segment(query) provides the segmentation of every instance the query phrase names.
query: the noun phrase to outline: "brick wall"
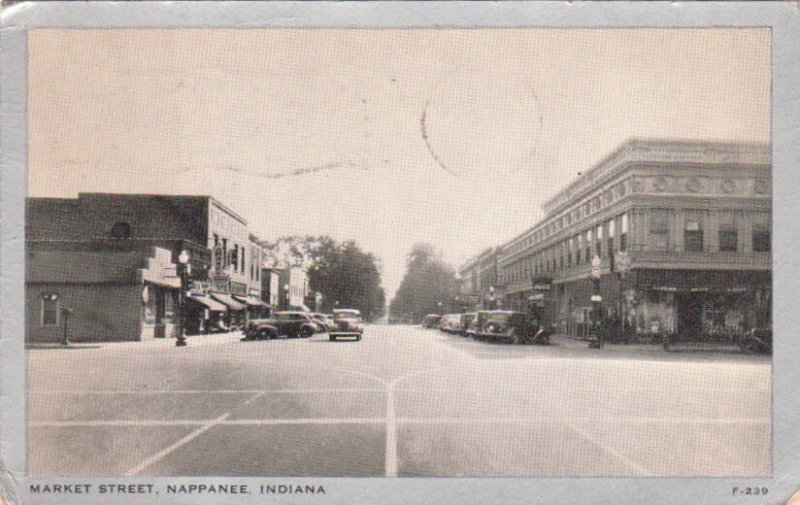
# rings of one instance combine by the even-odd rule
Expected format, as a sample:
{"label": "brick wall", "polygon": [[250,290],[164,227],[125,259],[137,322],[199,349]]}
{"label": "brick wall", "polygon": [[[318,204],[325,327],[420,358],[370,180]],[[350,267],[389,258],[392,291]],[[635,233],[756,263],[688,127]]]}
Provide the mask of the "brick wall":
{"label": "brick wall", "polygon": [[26,341],[33,343],[56,343],[61,341],[63,330],[63,320],[60,314],[58,326],[43,326],[41,316],[43,293],[58,293],[60,307],[68,307],[74,310],[68,321],[68,335],[71,342],[130,341],[139,340],[141,335],[142,285],[138,284],[117,285],[113,284],[96,284],[86,285],[37,283],[26,285],[26,318],[27,328]]}

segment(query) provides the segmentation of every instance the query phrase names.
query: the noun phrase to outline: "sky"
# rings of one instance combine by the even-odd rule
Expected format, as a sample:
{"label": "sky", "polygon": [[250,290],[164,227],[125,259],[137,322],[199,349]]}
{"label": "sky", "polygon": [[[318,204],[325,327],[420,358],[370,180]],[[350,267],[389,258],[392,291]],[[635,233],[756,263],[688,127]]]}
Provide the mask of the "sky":
{"label": "sky", "polygon": [[74,197],[80,192],[187,194],[213,195],[247,219],[252,233],[267,240],[286,235],[329,235],[338,240],[352,239],[380,259],[384,286],[390,299],[403,279],[406,256],[415,242],[431,242],[454,267],[488,247],[504,243],[542,218],[541,204],[628,139],[643,138],[769,142],[770,136],[770,30],[757,29],[239,29],[31,30],[29,36],[29,196]]}

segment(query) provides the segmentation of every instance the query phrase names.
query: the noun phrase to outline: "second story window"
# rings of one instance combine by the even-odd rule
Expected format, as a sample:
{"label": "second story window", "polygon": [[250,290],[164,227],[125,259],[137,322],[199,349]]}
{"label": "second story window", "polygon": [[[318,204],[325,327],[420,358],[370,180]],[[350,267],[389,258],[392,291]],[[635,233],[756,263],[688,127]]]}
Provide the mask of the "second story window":
{"label": "second story window", "polygon": [[687,252],[703,252],[703,233],[702,224],[699,218],[690,218],[685,221],[684,234],[684,247]]}
{"label": "second story window", "polygon": [[132,236],[132,229],[130,223],[126,222],[116,222],[112,227],[110,231],[110,236],[114,239],[130,239]]}
{"label": "second story window", "polygon": [[755,224],[753,229],[752,238],[752,246],[753,252],[771,252],[771,232],[768,225]]}
{"label": "second story window", "polygon": [[654,251],[668,251],[668,246],[669,227],[668,224],[668,214],[666,210],[658,209],[653,209],[649,215],[647,243],[647,250]]}
{"label": "second story window", "polygon": [[54,295],[45,295],[42,297],[41,318],[41,326],[57,326],[59,323],[59,312],[60,304],[58,296]]}
{"label": "second story window", "polygon": [[720,226],[719,233],[719,251],[724,252],[736,252],[738,248],[738,231],[731,225],[724,224]]}

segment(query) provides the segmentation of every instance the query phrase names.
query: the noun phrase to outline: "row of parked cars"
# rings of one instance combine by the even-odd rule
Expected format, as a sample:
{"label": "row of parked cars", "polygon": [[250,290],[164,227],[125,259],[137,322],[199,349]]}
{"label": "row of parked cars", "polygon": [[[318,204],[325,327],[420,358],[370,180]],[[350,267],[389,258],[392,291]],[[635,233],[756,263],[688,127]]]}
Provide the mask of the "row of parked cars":
{"label": "row of parked cars", "polygon": [[427,314],[422,322],[424,328],[437,328],[444,332],[466,336],[483,341],[503,341],[515,344],[548,344],[552,332],[547,328],[540,326],[536,320],[527,313],[504,310],[484,310],[475,312],[442,315],[436,314]]}
{"label": "row of parked cars", "polygon": [[319,333],[327,333],[331,341],[346,337],[360,340],[363,334],[363,323],[360,312],[355,309],[335,309],[332,314],[314,313],[295,311],[285,311],[275,312],[270,318],[250,320],[244,330],[244,340],[271,339],[280,337],[297,338],[307,338]]}

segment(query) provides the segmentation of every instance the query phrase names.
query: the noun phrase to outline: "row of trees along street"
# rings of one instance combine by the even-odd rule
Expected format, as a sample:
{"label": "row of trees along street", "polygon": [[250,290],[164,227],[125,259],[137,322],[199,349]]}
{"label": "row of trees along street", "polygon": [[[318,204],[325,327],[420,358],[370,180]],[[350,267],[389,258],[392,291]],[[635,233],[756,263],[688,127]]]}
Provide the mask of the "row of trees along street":
{"label": "row of trees along street", "polygon": [[396,295],[390,305],[390,313],[392,318],[410,320],[418,323],[427,313],[446,313],[458,311],[456,296],[457,292],[457,283],[454,269],[442,260],[441,255],[437,253],[432,245],[425,243],[419,243],[414,245],[407,258],[406,267],[406,273]]}
{"label": "row of trees along street", "polygon": [[364,252],[353,240],[340,243],[328,236],[285,236],[273,242],[262,242],[268,258],[272,260],[274,265],[288,265],[302,268],[307,272],[310,290],[322,293],[321,311],[329,312],[335,308],[354,308],[360,310],[364,319],[370,321],[383,316],[385,308],[385,293],[382,287],[379,261],[372,253]]}

